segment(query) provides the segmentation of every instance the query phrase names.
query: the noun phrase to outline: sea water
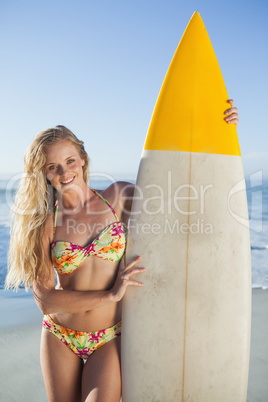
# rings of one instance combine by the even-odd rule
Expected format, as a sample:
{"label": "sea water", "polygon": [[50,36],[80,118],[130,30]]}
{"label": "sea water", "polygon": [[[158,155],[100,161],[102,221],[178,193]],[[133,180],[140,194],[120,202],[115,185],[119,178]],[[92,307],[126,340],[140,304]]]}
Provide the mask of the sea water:
{"label": "sea water", "polygon": [[[268,288],[268,180],[264,180],[259,172],[247,178],[246,182],[248,205],[251,246],[252,270],[252,288]],[[4,282],[7,270],[7,257],[9,245],[10,217],[10,209],[13,202],[17,184],[16,180],[0,180],[0,289],[4,288]],[[112,183],[105,180],[96,180],[91,181],[90,185],[94,188],[102,190]],[[125,180],[133,183],[133,180]]]}

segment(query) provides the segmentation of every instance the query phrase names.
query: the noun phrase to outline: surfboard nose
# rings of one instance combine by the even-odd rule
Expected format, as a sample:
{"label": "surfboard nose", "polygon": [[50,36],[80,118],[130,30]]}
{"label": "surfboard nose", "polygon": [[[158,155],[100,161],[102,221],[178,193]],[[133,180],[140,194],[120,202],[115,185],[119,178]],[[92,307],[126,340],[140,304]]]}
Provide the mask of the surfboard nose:
{"label": "surfboard nose", "polygon": [[229,98],[217,59],[206,29],[199,12],[195,11],[188,24],[172,60],[157,100],[145,143],[144,149],[151,150],[179,151],[233,155],[241,155],[235,125],[225,123],[223,112],[230,106],[227,102]]}

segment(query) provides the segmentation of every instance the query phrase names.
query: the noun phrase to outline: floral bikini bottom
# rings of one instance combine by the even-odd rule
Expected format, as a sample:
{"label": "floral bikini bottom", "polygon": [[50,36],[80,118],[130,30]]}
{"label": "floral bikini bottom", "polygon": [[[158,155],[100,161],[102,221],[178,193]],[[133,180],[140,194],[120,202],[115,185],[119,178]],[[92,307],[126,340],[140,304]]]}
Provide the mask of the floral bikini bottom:
{"label": "floral bikini bottom", "polygon": [[43,328],[47,330],[56,336],[61,341],[67,346],[77,355],[82,359],[86,359],[97,349],[102,346],[106,343],[115,338],[121,336],[122,321],[119,321],[118,323],[111,327],[103,330],[91,332],[79,331],[72,330],[55,323],[49,315],[45,315],[42,324]]}

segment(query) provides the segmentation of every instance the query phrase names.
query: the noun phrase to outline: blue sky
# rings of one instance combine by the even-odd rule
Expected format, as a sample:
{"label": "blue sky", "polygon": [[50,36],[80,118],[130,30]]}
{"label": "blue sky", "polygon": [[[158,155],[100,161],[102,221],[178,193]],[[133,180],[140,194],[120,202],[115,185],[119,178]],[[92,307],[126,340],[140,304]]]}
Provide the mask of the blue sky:
{"label": "blue sky", "polygon": [[268,137],[267,133],[268,53],[267,49],[268,37],[267,19],[268,15],[268,2],[263,0],[222,2],[210,1],[141,0],[125,1],[74,1],[0,0],[0,19],[1,61],[0,66],[1,84],[0,99],[1,121],[0,125],[1,147],[0,176],[4,177],[11,173],[22,171],[24,152],[36,133],[43,129],[59,124],[65,125],[84,141],[91,160],[91,171],[108,173],[118,178],[135,178],[144,141],[155,103],[165,75],[180,39],[194,11],[199,11],[205,24],[221,68],[229,96],[235,99],[235,105],[239,108],[240,120],[238,132],[245,170],[247,176],[261,169],[268,178]]}

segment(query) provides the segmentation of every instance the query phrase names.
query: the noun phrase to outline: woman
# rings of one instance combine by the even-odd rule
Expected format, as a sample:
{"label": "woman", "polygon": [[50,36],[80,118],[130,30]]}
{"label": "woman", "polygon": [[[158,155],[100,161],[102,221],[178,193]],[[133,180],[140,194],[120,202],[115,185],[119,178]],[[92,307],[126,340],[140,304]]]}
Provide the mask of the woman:
{"label": "woman", "polygon": [[[11,263],[5,287],[18,287],[23,281],[26,288],[31,287],[37,304],[44,314],[41,342],[41,365],[49,401],[63,402],[86,401],[119,401],[121,393],[120,360],[121,311],[121,301],[128,286],[140,287],[144,284],[132,279],[132,275],[144,272],[145,268],[136,267],[140,257],[125,265],[123,256],[126,244],[128,216],[130,212],[134,186],[125,182],[116,182],[103,191],[97,191],[87,186],[88,178],[88,156],[83,147],[83,143],[63,125],[38,133],[25,155],[25,174],[15,199],[16,219],[12,232],[10,250]],[[226,122],[238,124],[237,110],[230,99],[231,108],[226,111]],[[55,287],[54,266],[57,276],[57,283]]]}

